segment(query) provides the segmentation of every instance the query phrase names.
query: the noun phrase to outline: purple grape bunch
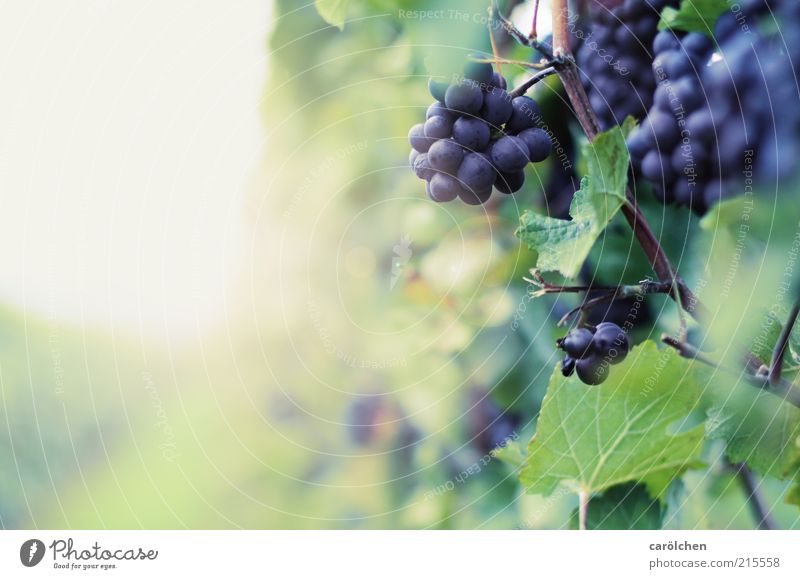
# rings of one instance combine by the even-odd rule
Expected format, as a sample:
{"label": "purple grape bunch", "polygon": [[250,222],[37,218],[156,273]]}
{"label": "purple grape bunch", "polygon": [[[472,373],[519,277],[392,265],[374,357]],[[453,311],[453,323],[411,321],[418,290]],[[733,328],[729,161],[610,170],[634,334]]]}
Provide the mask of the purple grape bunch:
{"label": "purple grape bunch", "polygon": [[470,205],[479,205],[488,201],[494,188],[502,193],[511,194],[522,188],[525,178],[524,170],[528,163],[542,162],[550,156],[552,145],[550,134],[540,127],[541,113],[536,101],[526,96],[515,96],[506,90],[506,81],[489,63],[469,62],[464,69],[464,79],[451,84],[431,78],[427,87],[436,101],[428,107],[425,122],[413,126],[409,132],[409,141],[412,147],[409,162],[417,176],[425,181],[428,197],[435,202],[448,202],[457,198]]}
{"label": "purple grape bunch", "polygon": [[678,6],[678,0],[626,0],[611,9],[600,6],[595,6],[593,24],[585,30],[581,29],[582,41],[575,55],[584,87],[603,131],[622,123],[628,115],[640,120],[645,116],[652,105],[656,82],[651,71],[652,56],[649,50],[658,31],[660,12],[666,6]]}
{"label": "purple grape bunch", "polygon": [[557,341],[556,346],[566,353],[561,365],[562,374],[567,377],[575,373],[581,381],[588,385],[599,385],[607,379],[610,366],[621,363],[627,356],[629,349],[629,341],[626,333],[620,326],[611,322],[603,322],[594,327],[586,327],[574,328],[564,337]]}
{"label": "purple grape bunch", "polygon": [[719,201],[742,193],[753,186],[769,188],[796,175],[797,157],[800,152],[800,97],[796,80],[800,58],[800,33],[794,24],[800,17],[800,4],[794,0],[744,0],[722,13],[714,28],[714,40],[700,33],[659,32],[654,41],[654,70],[658,86],[654,94],[654,104],[647,117],[628,139],[634,171],[651,182],[658,200],[685,205],[701,215]]}

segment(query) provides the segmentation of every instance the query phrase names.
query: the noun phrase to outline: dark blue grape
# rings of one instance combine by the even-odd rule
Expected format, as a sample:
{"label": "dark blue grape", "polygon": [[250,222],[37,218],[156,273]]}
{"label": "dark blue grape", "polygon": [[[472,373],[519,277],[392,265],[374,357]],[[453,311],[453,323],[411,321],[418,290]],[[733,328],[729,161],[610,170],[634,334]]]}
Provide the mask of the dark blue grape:
{"label": "dark blue grape", "polygon": [[497,173],[494,185],[497,190],[505,194],[511,194],[516,192],[521,189],[524,184],[525,176],[524,171],[521,170],[513,172],[499,172]]}
{"label": "dark blue grape", "polygon": [[462,186],[468,189],[476,191],[480,191],[491,188],[495,181],[496,171],[485,153],[468,153],[465,156],[458,170],[457,177]]}
{"label": "dark blue grape", "polygon": [[469,190],[462,188],[459,193],[459,198],[466,204],[475,206],[484,204],[488,201],[491,195],[491,188],[486,190]]}
{"label": "dark blue grape", "polygon": [[521,170],[526,166],[529,161],[529,156],[528,148],[525,142],[518,137],[509,135],[502,137],[492,144],[490,151],[490,155],[493,163],[499,171],[509,173]]}
{"label": "dark blue grape", "polygon": [[426,121],[424,125],[424,133],[426,137],[437,139],[445,139],[451,136],[453,129],[453,123],[449,118],[442,116],[433,116]]}
{"label": "dark blue grape", "polygon": [[415,125],[410,129],[408,136],[409,142],[413,148],[419,152],[427,152],[435,140],[424,136],[424,126],[422,123]]}
{"label": "dark blue grape", "polygon": [[492,86],[503,90],[507,89],[507,83],[505,78],[498,72],[493,72]]}
{"label": "dark blue grape", "polygon": [[445,98],[445,94],[450,85],[446,82],[432,78],[430,78],[428,82],[428,89],[430,94],[438,101],[444,102]]}
{"label": "dark blue grape", "polygon": [[[491,63],[467,62],[464,67],[464,77],[474,81],[480,85],[488,86],[492,84],[494,72]],[[474,54],[469,57],[474,58],[486,59],[486,55]]]}
{"label": "dark blue grape", "polygon": [[470,83],[461,83],[463,84],[453,85],[448,88],[445,95],[445,103],[447,108],[471,115],[478,115],[483,104],[483,94],[480,88],[474,84]]}
{"label": "dark blue grape", "polygon": [[453,111],[446,108],[443,102],[438,101],[431,104],[428,108],[426,112],[426,120],[427,120],[434,116],[443,116],[453,121],[455,116]]}
{"label": "dark blue grape", "polygon": [[456,179],[449,175],[442,173],[436,173],[429,181],[427,188],[429,198],[437,202],[448,202],[453,200],[460,195],[463,191]]}
{"label": "dark blue grape", "polygon": [[472,117],[460,117],[455,121],[452,131],[453,138],[465,148],[469,151],[478,151],[482,150],[488,145],[490,137],[490,129],[486,122],[478,118]]}
{"label": "dark blue grape", "polygon": [[530,162],[536,163],[543,161],[548,158],[552,150],[552,142],[548,133],[542,129],[538,128],[530,128],[519,133],[518,137],[524,141],[527,146]]}
{"label": "dark blue grape", "polygon": [[443,139],[435,142],[430,148],[427,156],[428,162],[433,169],[451,174],[455,174],[464,156],[464,150],[459,144],[452,140],[448,139]]}
{"label": "dark blue grape", "polygon": [[575,365],[578,378],[587,385],[597,385],[601,384],[607,379],[609,371],[609,365],[601,358],[594,356],[590,356],[585,358],[577,360]]}
{"label": "dark blue grape", "polygon": [[620,327],[615,324],[609,324],[602,327],[598,327],[592,339],[592,348],[597,357],[604,359],[612,364],[617,364],[623,361],[627,355],[629,350],[629,343],[627,335]]}
{"label": "dark blue grape", "polygon": [[429,165],[427,155],[426,153],[418,153],[413,162],[413,169],[417,177],[424,180],[430,180],[435,172]]}
{"label": "dark blue grape", "polygon": [[506,132],[512,134],[518,133],[525,129],[535,127],[541,116],[540,110],[536,102],[528,96],[520,96],[512,99],[512,114],[506,126]]}
{"label": "dark blue grape", "polygon": [[572,357],[566,356],[562,361],[561,368],[561,372],[563,376],[568,377],[574,373],[576,361]]}
{"label": "dark blue grape", "polygon": [[560,343],[560,345],[569,356],[576,359],[580,359],[590,355],[592,346],[593,335],[591,331],[585,328],[575,328],[568,333]]}
{"label": "dark blue grape", "polygon": [[484,103],[481,112],[482,118],[490,125],[494,128],[498,128],[509,120],[513,109],[510,95],[504,89],[496,88],[486,93],[484,97]]}

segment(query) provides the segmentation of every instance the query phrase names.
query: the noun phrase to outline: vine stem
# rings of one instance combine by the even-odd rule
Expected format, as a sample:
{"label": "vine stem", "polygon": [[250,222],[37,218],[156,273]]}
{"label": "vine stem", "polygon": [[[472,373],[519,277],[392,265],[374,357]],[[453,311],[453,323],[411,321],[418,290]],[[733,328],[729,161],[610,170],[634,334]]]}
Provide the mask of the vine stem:
{"label": "vine stem", "polygon": [[[589,141],[593,141],[599,132],[599,124],[582,84],[569,48],[568,26],[569,10],[567,0],[553,0],[553,22],[554,56],[561,59],[559,70],[559,76],[579,122]],[[697,320],[705,310],[698,299],[678,275],[637,204],[629,188],[625,190],[627,202],[622,206],[621,210],[658,278],[664,281],[668,280],[674,283],[675,291],[668,294],[680,305],[689,309],[685,310]]]}
{"label": "vine stem", "polygon": [[760,484],[755,474],[747,467],[745,463],[731,465],[736,470],[737,476],[742,485],[747,497],[747,501],[759,530],[777,530],[780,528],[771,513],[768,505],[760,490]]}
{"label": "vine stem", "polygon": [[578,495],[579,499],[579,506],[578,510],[579,520],[579,530],[587,530],[587,519],[589,503],[589,495],[587,491],[581,490]]}
{"label": "vine stem", "polygon": [[728,368],[711,359],[692,345],[664,334],[661,338],[663,343],[673,348],[684,358],[695,360],[733,375],[744,377],[750,384],[777,396],[792,405],[800,408],[800,390],[792,383],[782,378],[775,385],[771,385],[767,374],[752,374],[746,371],[743,372]]}
{"label": "vine stem", "polygon": [[793,304],[793,305],[786,322],[782,330],[772,355],[769,371],[769,381],[771,386],[776,386],[780,383],[783,363],[784,358],[787,345],[800,311],[800,299]]}

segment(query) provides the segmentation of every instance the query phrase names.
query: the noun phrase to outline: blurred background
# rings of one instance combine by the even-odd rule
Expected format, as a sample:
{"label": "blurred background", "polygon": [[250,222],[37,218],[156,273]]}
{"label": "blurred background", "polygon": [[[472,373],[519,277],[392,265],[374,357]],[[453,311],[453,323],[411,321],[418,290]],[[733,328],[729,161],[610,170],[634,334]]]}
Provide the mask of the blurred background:
{"label": "blurred background", "polygon": [[[493,459],[492,448],[529,440],[546,384],[558,361],[555,321],[575,302],[528,298],[523,278],[533,261],[513,235],[521,210],[532,207],[563,217],[576,184],[573,167],[556,159],[531,167],[522,193],[479,207],[431,203],[408,167],[407,129],[421,119],[430,101],[425,82],[431,71],[459,70],[466,53],[488,49],[485,1],[366,0],[351,3],[343,31],[322,21],[313,4],[276,0],[140,2],[77,0],[67,3],[10,1],[0,22],[0,195],[0,523],[5,528],[566,528],[577,499],[568,493],[527,497],[517,483],[513,460]],[[743,493],[731,475],[688,475],[691,491],[667,525],[688,528],[752,528]],[[607,246],[626,259],[602,267],[609,280],[642,278],[650,272],[621,222],[613,224],[593,258],[595,265]],[[535,94],[572,159],[564,102],[556,81],[539,85]],[[783,486],[767,483],[782,525],[797,525],[796,510],[779,506]],[[649,315],[675,325],[657,297],[648,303]],[[532,3],[509,2],[518,21],[529,21]],[[502,49],[522,60],[532,58],[498,36]],[[504,68],[512,84],[527,76],[522,67]],[[664,208],[653,206],[659,227],[671,224]],[[683,235],[674,235],[672,254],[684,255]]]}

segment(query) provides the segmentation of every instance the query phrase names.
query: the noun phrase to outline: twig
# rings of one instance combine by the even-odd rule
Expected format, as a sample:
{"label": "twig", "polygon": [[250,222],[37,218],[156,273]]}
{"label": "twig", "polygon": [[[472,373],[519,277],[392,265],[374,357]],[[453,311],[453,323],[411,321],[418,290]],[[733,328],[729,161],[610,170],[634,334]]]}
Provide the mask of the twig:
{"label": "twig", "polygon": [[549,76],[557,73],[557,69],[553,66],[549,66],[549,67],[534,75],[518,87],[509,93],[509,97],[513,98],[524,95],[530,88],[545,78]]}
{"label": "twig", "polygon": [[755,474],[743,463],[730,465],[736,470],[737,476],[745,491],[748,503],[759,530],[776,530],[780,528],[771,513],[769,507],[760,491],[759,482]]}
{"label": "twig", "polygon": [[552,2],[551,1],[553,30],[553,47],[554,57],[560,57],[570,54],[568,29],[567,24],[569,13],[569,9],[567,0],[557,0]]}
{"label": "twig", "polygon": [[[599,131],[598,121],[589,101],[570,52],[567,34],[567,23],[569,16],[567,0],[553,0],[553,14],[554,42],[556,57],[560,58],[559,75],[577,118],[589,141],[593,141]],[[656,274],[660,280],[672,280],[676,286],[676,292],[670,294],[673,299],[689,306],[688,313],[697,319],[704,313],[705,309],[683,280],[678,275],[638,206],[629,188],[626,191],[627,203],[622,206],[621,210]],[[555,41],[560,36],[560,43]]]}
{"label": "twig", "polygon": [[529,34],[529,39],[534,40],[538,38],[537,27],[537,23],[539,7],[540,0],[535,0],[534,7],[531,30]]}
{"label": "twig", "polygon": [[587,491],[581,490],[578,495],[579,499],[579,506],[578,510],[579,520],[579,524],[578,526],[579,530],[587,530],[587,519],[589,503],[589,495]]}
{"label": "twig", "polygon": [[535,38],[529,38],[512,23],[500,13],[496,0],[493,0],[490,6],[489,11],[490,18],[499,22],[510,36],[516,40],[520,44],[524,46],[533,48],[545,56],[549,60],[553,60],[553,52],[549,46],[541,42]]}
{"label": "twig", "polygon": [[726,367],[711,359],[690,344],[676,339],[664,334],[661,338],[662,342],[678,351],[679,355],[685,358],[695,360],[731,374],[745,378],[751,385],[775,395],[796,407],[800,408],[800,389],[790,382],[781,378],[777,385],[771,385],[767,374],[752,374],[746,371],[737,370]]}
{"label": "twig", "polygon": [[772,355],[769,371],[769,381],[771,386],[776,386],[781,380],[782,367],[786,349],[788,342],[800,311],[800,301],[795,301],[779,337]]}

